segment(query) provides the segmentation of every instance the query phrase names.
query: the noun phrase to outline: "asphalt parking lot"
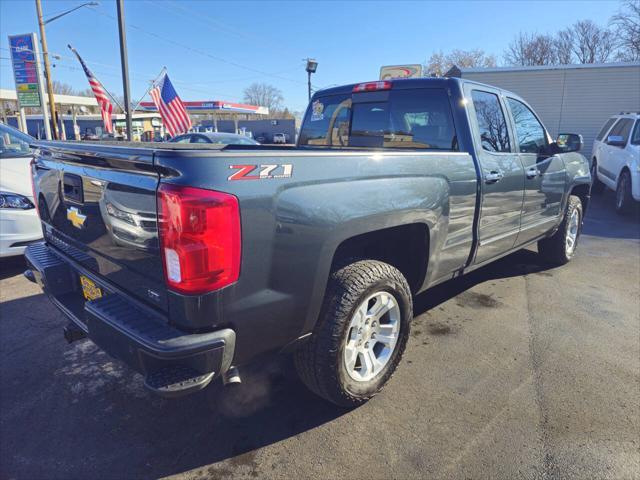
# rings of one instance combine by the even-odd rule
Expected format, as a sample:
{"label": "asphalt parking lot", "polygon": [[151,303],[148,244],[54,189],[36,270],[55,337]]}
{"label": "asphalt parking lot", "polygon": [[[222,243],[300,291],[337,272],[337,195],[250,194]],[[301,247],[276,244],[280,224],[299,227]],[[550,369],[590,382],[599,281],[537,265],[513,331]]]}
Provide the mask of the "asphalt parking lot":
{"label": "asphalt parking lot", "polygon": [[613,212],[613,196],[596,197],[588,216],[577,256],[569,266],[551,269],[539,263],[535,250],[522,251],[458,280],[437,287],[416,299],[414,329],[402,366],[384,392],[366,405],[353,411],[338,409],[309,394],[292,373],[285,358],[244,371],[244,384],[233,388],[211,387],[188,398],[162,400],[144,391],[141,377],[126,370],[85,340],[67,346],[62,336],[63,318],[36,287],[21,276],[22,260],[2,261],[0,279],[0,477],[9,479],[90,478],[327,478],[597,478],[628,479],[640,477],[640,225],[635,217],[620,218]]}

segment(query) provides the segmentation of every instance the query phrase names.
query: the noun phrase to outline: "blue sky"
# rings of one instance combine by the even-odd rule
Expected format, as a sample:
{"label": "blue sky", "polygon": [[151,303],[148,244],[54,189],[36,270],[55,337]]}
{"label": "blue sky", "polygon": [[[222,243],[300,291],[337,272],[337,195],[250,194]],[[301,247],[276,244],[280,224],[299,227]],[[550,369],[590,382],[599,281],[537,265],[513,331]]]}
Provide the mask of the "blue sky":
{"label": "blue sky", "polygon": [[[315,57],[320,65],[311,82],[318,87],[376,79],[381,65],[424,62],[434,51],[479,48],[496,55],[500,61],[505,48],[519,31],[552,33],[581,19],[590,19],[603,26],[621,5],[616,1],[520,1],[346,2],[237,2],[125,0],[132,97],[137,100],[144,92],[150,82],[165,64],[177,91],[184,100],[216,100],[241,101],[243,89],[254,81],[264,81],[281,88],[289,109],[304,110],[307,98],[303,57]],[[54,60],[53,78],[82,90],[88,87],[85,76],[66,45],[72,43],[105,86],[114,94],[122,93],[115,0],[102,0],[98,7],[81,9],[47,25],[49,51],[61,55],[61,60]],[[7,35],[38,31],[34,0],[0,0],[0,88],[14,88]],[[77,5],[84,1],[42,0],[45,18]]]}

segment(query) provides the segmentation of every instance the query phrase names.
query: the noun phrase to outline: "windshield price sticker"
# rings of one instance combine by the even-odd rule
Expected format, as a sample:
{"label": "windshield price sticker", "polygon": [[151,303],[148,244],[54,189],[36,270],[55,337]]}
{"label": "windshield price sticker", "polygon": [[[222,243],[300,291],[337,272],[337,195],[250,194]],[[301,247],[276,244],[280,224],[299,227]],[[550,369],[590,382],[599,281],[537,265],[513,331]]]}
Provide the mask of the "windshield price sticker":
{"label": "windshield price sticker", "polygon": [[313,102],[312,107],[312,114],[310,120],[311,121],[319,121],[324,119],[323,111],[324,109],[324,105],[318,100],[317,100]]}

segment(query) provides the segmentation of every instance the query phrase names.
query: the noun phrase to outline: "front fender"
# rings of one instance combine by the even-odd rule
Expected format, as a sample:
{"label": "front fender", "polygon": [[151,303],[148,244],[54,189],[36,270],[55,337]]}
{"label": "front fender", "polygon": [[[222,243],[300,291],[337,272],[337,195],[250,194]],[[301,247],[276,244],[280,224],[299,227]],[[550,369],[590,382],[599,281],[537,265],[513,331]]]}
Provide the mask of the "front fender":
{"label": "front fender", "polygon": [[566,183],[567,185],[563,201],[563,211],[567,204],[569,195],[577,186],[586,185],[588,186],[588,190],[590,191],[592,180],[590,172],[590,163],[582,154],[575,152],[563,154],[563,160],[565,164],[567,179]]}

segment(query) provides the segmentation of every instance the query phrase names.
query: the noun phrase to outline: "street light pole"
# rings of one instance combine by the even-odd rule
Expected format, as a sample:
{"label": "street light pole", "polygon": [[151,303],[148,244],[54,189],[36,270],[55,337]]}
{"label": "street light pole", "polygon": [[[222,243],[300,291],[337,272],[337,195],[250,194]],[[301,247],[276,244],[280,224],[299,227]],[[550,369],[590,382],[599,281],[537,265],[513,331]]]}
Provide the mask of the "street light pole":
{"label": "street light pole", "polygon": [[311,74],[316,72],[318,64],[318,63],[315,59],[307,58],[306,61],[306,70],[308,74],[308,96],[309,102],[311,99]]}
{"label": "street light pole", "polygon": [[50,66],[45,29],[45,23],[43,19],[41,0],[36,0],[36,7],[40,32],[40,38],[42,46],[46,79],[49,104],[51,118],[52,128],[51,130],[53,139],[58,139],[57,122],[53,86],[51,76]]}
{"label": "street light pole", "polygon": [[124,99],[124,105],[126,124],[126,133],[128,141],[132,141],[132,127],[131,108],[129,82],[128,64],[126,38],[125,22],[124,15],[124,0],[117,0],[117,8],[119,32],[121,60],[123,81]]}

